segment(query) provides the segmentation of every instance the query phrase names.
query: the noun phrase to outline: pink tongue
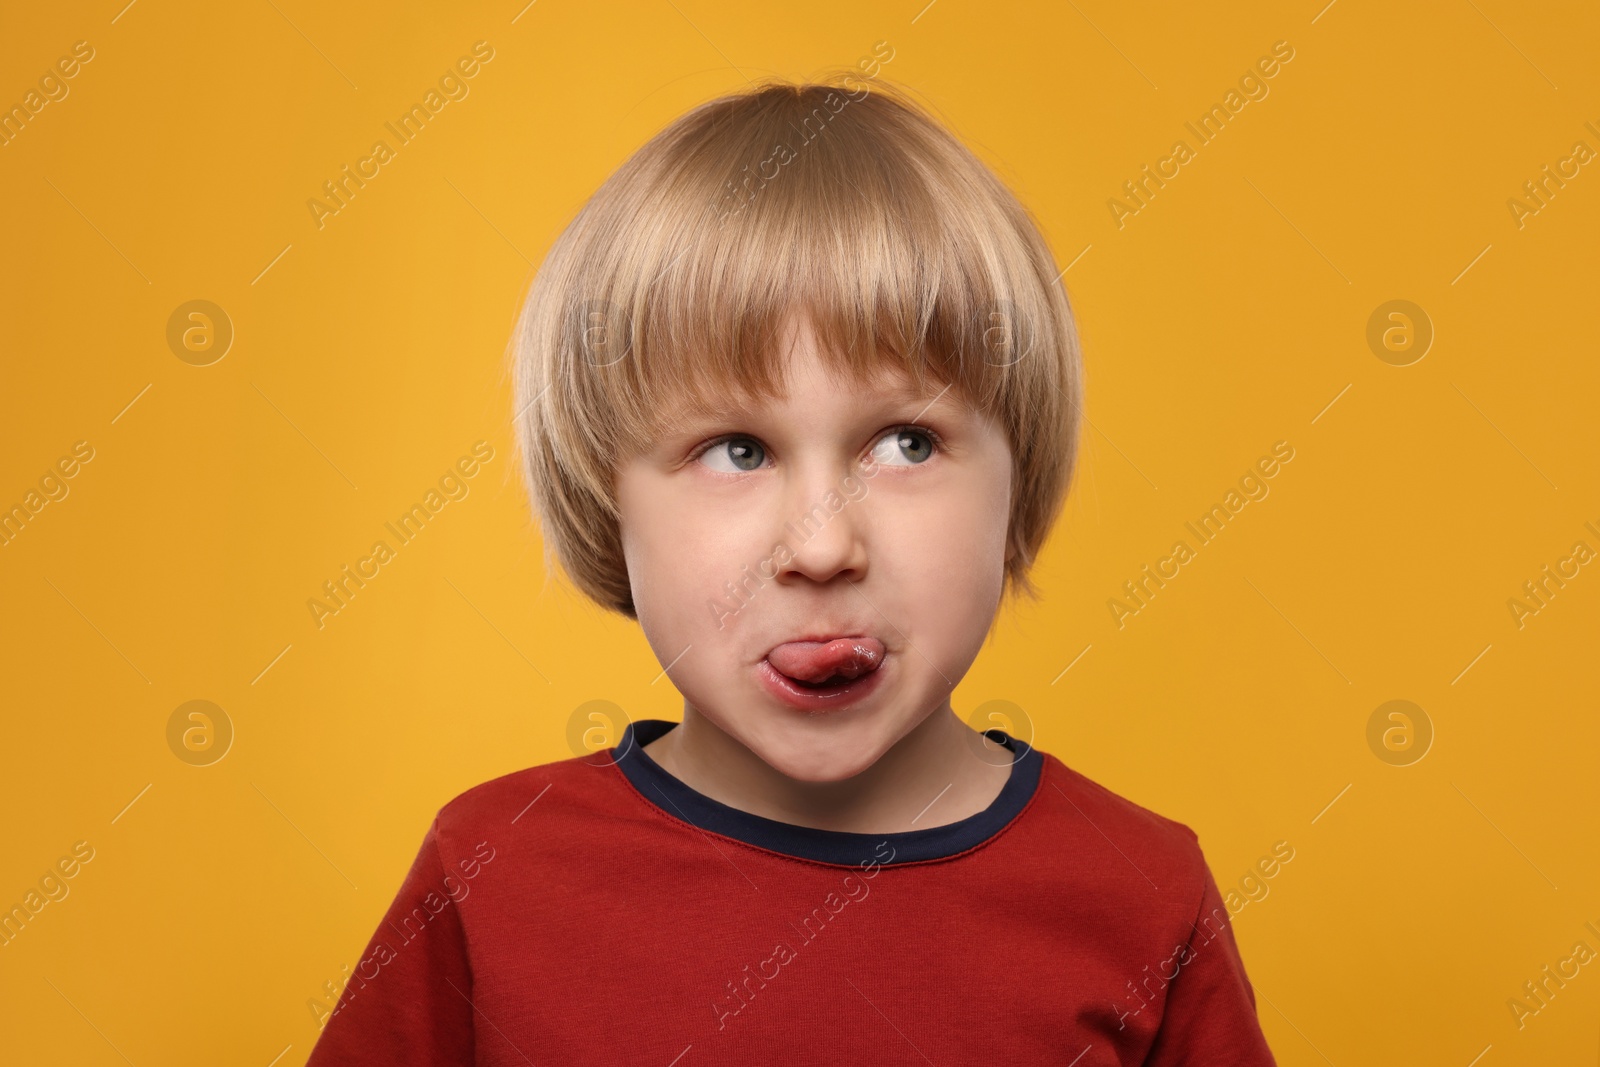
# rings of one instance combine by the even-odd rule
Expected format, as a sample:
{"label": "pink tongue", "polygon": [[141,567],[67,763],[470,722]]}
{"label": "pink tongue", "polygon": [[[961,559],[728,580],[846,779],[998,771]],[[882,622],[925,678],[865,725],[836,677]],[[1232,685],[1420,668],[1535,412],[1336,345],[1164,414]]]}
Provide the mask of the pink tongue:
{"label": "pink tongue", "polygon": [[881,641],[868,637],[836,639],[828,642],[805,641],[785,643],[774,648],[767,657],[774,668],[784,675],[803,682],[820,683],[838,674],[850,680],[877,668],[885,652]]}

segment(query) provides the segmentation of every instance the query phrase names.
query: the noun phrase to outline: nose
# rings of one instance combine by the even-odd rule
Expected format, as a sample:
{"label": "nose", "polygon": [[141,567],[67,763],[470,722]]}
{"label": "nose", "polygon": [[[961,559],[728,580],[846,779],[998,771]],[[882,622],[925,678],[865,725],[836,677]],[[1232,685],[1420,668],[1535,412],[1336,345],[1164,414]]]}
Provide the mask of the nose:
{"label": "nose", "polygon": [[868,563],[866,534],[865,494],[850,491],[853,486],[865,486],[858,474],[829,479],[807,478],[789,493],[786,510],[787,518],[780,537],[791,549],[790,560],[779,570],[777,581],[792,583],[802,579],[824,584],[841,577],[853,583],[866,578]]}

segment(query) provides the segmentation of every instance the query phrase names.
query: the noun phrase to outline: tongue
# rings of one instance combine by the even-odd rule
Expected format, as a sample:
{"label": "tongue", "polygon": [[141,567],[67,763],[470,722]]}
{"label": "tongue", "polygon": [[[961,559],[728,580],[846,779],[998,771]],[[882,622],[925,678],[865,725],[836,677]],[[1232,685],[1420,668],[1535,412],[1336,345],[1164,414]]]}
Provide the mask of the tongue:
{"label": "tongue", "polygon": [[884,654],[883,645],[877,640],[869,637],[838,638],[829,642],[806,641],[784,643],[771,650],[767,658],[775,669],[792,679],[813,684],[823,682],[836,675],[853,679],[878,667]]}

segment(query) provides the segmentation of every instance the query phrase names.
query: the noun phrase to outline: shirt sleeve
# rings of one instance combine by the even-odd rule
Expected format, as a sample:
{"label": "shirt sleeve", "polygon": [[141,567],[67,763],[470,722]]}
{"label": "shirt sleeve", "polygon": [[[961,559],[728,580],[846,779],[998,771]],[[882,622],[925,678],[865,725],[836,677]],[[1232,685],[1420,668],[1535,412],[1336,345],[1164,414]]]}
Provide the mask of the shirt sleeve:
{"label": "shirt sleeve", "polygon": [[334,1010],[323,1018],[324,1027],[306,1067],[345,1067],[349,1065],[471,1065],[475,1061],[471,971],[464,932],[453,892],[460,893],[460,883],[447,875],[438,847],[439,827],[436,818],[397,894],[351,974]]}
{"label": "shirt sleeve", "polygon": [[1229,911],[1202,856],[1204,882],[1201,901],[1187,944],[1179,947],[1162,972],[1170,977],[1162,1019],[1144,1067],[1177,1067],[1196,1064],[1225,1063],[1233,1067],[1277,1067],[1257,1019],[1254,994],[1235,940]]}

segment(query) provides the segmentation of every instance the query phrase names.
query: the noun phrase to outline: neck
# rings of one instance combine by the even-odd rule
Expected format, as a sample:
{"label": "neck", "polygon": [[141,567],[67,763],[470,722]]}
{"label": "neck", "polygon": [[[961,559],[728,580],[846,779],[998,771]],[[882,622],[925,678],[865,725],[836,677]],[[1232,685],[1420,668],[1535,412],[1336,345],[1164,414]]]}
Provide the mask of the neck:
{"label": "neck", "polygon": [[799,781],[781,773],[686,702],[682,723],[644,749],[666,771],[692,789],[731,807],[780,822],[820,829],[861,833],[894,833],[941,826],[967,818],[989,807],[1004,786],[1011,769],[972,757],[976,733],[959,720],[947,702],[910,731],[870,767],[851,778],[832,782]]}

